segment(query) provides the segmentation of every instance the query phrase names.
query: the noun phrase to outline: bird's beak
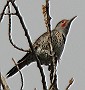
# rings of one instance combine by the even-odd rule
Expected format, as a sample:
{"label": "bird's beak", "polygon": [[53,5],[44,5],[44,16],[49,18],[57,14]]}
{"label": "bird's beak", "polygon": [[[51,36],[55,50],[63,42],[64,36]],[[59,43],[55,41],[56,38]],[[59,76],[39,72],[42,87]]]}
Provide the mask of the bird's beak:
{"label": "bird's beak", "polygon": [[76,19],[77,16],[74,16],[73,18],[69,20],[68,25],[65,27],[69,30],[70,27],[73,20]]}
{"label": "bird's beak", "polygon": [[70,25],[72,22],[74,20],[78,17],[76,16],[75,16],[71,19],[70,20],[68,24]]}

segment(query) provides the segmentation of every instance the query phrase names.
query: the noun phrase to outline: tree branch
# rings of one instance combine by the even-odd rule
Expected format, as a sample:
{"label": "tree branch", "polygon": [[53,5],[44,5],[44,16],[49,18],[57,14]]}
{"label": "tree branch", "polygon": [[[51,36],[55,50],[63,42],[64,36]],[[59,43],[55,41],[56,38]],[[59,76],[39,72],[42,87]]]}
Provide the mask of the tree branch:
{"label": "tree branch", "polygon": [[50,71],[50,79],[51,85],[52,85],[55,86],[54,88],[58,90],[57,85],[57,83],[55,82],[56,86],[55,85],[53,85],[54,83],[55,80],[56,81],[58,79],[54,77],[56,76],[57,77],[56,72],[56,68],[57,62],[55,58],[56,58],[54,53],[52,43],[53,43],[52,39],[51,30],[51,24],[50,23],[51,19],[49,11],[49,0],[46,0],[46,5],[43,5],[42,7],[45,20],[44,18],[44,20],[47,28],[47,32],[49,32],[50,36],[49,34],[50,38],[50,44],[51,52],[50,50],[52,57],[51,65],[49,66],[50,68],[49,67]]}
{"label": "tree branch", "polygon": [[66,86],[66,90],[68,90],[73,83],[74,82],[74,78],[71,78],[69,81],[69,83],[67,87]]}
{"label": "tree branch", "polygon": [[15,2],[15,0],[7,0],[7,1],[6,5],[5,5],[3,10],[1,14],[0,15],[0,23],[2,21],[5,11],[10,1]]}
{"label": "tree branch", "polygon": [[10,90],[10,89],[5,79],[1,74],[0,72],[0,89],[2,84],[2,86],[3,90]]}
{"label": "tree branch", "polygon": [[31,40],[29,35],[27,31],[27,29],[22,18],[18,9],[18,8],[14,2],[10,1],[11,2],[13,6],[16,11],[17,15],[19,19],[23,29],[24,29],[25,35],[27,38],[28,42],[33,54],[34,55],[37,62],[37,65],[40,71],[42,77],[43,89],[46,90],[47,90],[47,88],[45,80],[45,76],[43,70],[41,66],[40,61],[37,56],[33,48]]}
{"label": "tree branch", "polygon": [[9,15],[8,13],[9,19],[9,31],[8,29],[9,33],[8,31],[9,39],[9,40],[12,45],[13,46],[15,46],[13,47],[21,51],[26,52],[30,52],[27,50],[25,50],[21,48],[17,47],[18,46],[14,44],[12,39],[11,36],[11,29],[12,31],[11,26],[12,22],[11,24],[11,17],[12,19],[10,12],[10,7],[8,7],[8,11]]}
{"label": "tree branch", "polygon": [[21,86],[20,90],[24,89],[23,88],[23,84],[24,84],[23,80],[23,76],[17,64],[13,58],[12,59],[13,61],[18,70],[20,74],[21,80]]}
{"label": "tree branch", "polygon": [[[0,15],[0,23],[1,21],[2,20],[4,15],[9,15],[9,40],[10,42],[14,47],[15,48],[21,51],[28,52],[28,50],[23,50],[25,49],[20,48],[14,44],[12,39],[11,36],[11,15],[15,15],[15,13],[10,13],[10,10],[8,11],[9,13],[5,14],[5,11],[9,3],[11,1],[9,0],[8,0],[5,6],[4,7],[4,8],[1,14]],[[12,2],[16,1],[15,0],[11,0]]]}

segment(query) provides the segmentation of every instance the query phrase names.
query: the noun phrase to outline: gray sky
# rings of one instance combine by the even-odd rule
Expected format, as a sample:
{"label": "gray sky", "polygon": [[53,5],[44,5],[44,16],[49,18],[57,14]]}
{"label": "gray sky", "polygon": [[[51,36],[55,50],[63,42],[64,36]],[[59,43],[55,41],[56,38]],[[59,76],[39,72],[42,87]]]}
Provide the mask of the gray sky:
{"label": "gray sky", "polygon": [[[62,55],[60,64],[58,66],[58,86],[60,90],[65,90],[65,88],[68,84],[69,78],[70,80],[73,76],[75,80],[75,81],[70,90],[83,90],[85,87],[85,64],[85,60],[84,62],[85,57],[84,53],[85,47],[84,48],[85,44],[85,32],[84,28],[85,24],[84,22],[85,18],[85,11],[84,13],[85,5],[85,0],[49,0],[52,2],[50,3],[51,9],[51,15],[53,19],[52,22],[52,28],[54,28],[57,23],[61,20],[67,18],[65,19],[70,19],[76,15],[79,17],[73,22],[68,37],[63,55]],[[41,7],[45,0],[20,0],[22,1],[16,0],[19,7],[19,9],[24,19],[26,25],[29,31],[32,41],[34,42],[40,35],[46,31],[46,28],[44,23],[43,16],[42,12]],[[15,49],[10,43],[8,37],[8,18],[9,17],[5,16],[3,21],[4,22],[0,23],[0,63],[1,71],[3,74],[4,76],[14,65],[13,61],[12,63],[12,58],[13,58],[17,61],[23,57],[26,54],[22,52]],[[27,90],[29,87],[29,90],[34,90],[34,88],[37,88],[37,90],[41,90],[42,86],[40,74],[38,69],[36,65],[36,63],[32,63],[31,65],[23,69],[22,71],[24,78],[25,85],[24,86],[24,90]],[[13,31],[13,39],[16,44],[20,47],[21,47],[28,50],[29,46],[26,39],[24,35],[24,33],[20,24],[18,18],[13,16],[13,21],[12,25]],[[20,83],[20,78],[19,73],[13,77],[7,80],[8,83],[11,89],[12,90],[19,90],[21,84]],[[3,8],[6,3],[6,0],[0,0],[0,13],[1,13]],[[44,67],[46,75],[47,75],[47,80],[49,83],[49,72],[47,71],[47,67]]]}

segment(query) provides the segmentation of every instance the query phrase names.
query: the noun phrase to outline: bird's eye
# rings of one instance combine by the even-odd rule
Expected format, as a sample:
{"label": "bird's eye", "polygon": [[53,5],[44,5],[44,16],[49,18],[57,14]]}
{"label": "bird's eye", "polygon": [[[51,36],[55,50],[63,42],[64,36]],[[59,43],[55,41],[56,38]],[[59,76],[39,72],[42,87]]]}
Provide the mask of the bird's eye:
{"label": "bird's eye", "polygon": [[62,19],[62,23],[65,23],[64,19],[63,21]]}

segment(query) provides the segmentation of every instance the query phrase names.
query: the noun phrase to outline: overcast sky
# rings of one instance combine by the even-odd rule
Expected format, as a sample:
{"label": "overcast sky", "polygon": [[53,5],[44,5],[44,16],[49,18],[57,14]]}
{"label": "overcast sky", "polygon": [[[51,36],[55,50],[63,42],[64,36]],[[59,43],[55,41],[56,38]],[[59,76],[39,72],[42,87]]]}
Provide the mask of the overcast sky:
{"label": "overcast sky", "polygon": [[[85,11],[84,13],[85,5],[85,0],[49,0],[51,1],[50,3],[51,9],[50,7],[52,19],[52,28],[56,27],[55,26],[60,20],[65,19],[70,19],[76,15],[78,16],[74,22],[72,23],[69,34],[67,40],[63,55],[62,55],[60,64],[58,66],[58,86],[60,90],[65,90],[65,89],[68,84],[69,78],[70,80],[73,76],[75,80],[75,81],[70,90],[84,90],[85,88],[85,50],[85,29]],[[44,23],[42,11],[42,4],[46,3],[44,1],[46,0],[15,0],[18,2],[16,2],[22,15],[26,25],[28,29],[28,31],[31,37],[33,43],[41,34],[42,34],[47,31]],[[3,74],[4,76],[14,65],[12,58],[13,58],[17,61],[22,58],[25,54],[26,53],[16,50],[10,43],[8,37],[8,18],[9,17],[5,16],[2,22],[1,24],[0,22],[0,63],[1,71]],[[22,71],[24,78],[24,89],[22,90],[34,90],[34,88],[37,88],[37,90],[42,90],[42,86],[40,74],[38,69],[36,63],[33,63],[27,67],[25,67]],[[12,28],[13,30],[13,39],[16,44],[20,47],[21,47],[28,50],[29,46],[26,39],[22,28],[17,17],[15,16],[13,16]],[[20,88],[20,77],[19,73],[13,77],[8,79],[7,81],[9,86],[10,86],[11,90],[19,90]],[[0,0],[0,14],[6,3],[6,0]],[[49,85],[49,72],[47,71],[47,67],[44,67],[44,69],[47,79]],[[13,8],[12,7],[12,12],[15,12]]]}

